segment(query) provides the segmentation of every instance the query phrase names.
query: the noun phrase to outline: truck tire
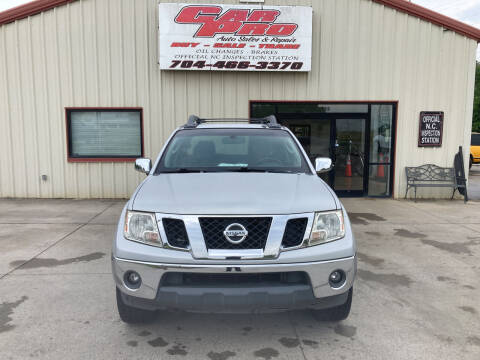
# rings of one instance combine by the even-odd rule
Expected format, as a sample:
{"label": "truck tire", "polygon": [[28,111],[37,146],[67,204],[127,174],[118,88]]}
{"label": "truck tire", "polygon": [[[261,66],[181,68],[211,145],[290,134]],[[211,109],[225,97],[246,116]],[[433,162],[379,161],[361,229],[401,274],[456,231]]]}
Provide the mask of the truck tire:
{"label": "truck tire", "polygon": [[137,308],[128,305],[124,303],[119,289],[116,287],[116,295],[118,312],[120,317],[123,322],[131,324],[148,322],[153,320],[156,312]]}
{"label": "truck tire", "polygon": [[322,321],[331,321],[335,322],[344,320],[348,318],[350,311],[352,302],[353,286],[349,291],[347,300],[344,304],[331,308],[323,310],[315,310],[315,319]]}

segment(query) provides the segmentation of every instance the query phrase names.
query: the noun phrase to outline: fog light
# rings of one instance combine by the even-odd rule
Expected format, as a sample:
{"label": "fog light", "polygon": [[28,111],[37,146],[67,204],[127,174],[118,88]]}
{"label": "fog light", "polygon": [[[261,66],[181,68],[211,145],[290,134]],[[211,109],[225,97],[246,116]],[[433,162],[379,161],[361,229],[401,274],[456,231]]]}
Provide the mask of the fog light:
{"label": "fog light", "polygon": [[345,281],[345,275],[343,271],[339,270],[336,270],[332,272],[329,277],[329,282],[332,287],[337,288],[341,286],[342,286]]}
{"label": "fog light", "polygon": [[129,271],[125,273],[124,277],[124,281],[126,286],[131,289],[137,289],[140,287],[141,283],[141,278],[139,274],[137,272],[133,271]]}
{"label": "fog light", "polygon": [[137,284],[140,280],[140,276],[135,272],[131,272],[128,277],[128,281],[133,284]]}

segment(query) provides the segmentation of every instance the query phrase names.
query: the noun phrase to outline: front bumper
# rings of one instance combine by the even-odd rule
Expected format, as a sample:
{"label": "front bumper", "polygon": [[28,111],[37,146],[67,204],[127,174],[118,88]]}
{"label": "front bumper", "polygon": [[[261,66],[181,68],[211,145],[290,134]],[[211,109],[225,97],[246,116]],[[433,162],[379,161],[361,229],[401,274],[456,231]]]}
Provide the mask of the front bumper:
{"label": "front bumper", "polygon": [[[257,308],[274,307],[288,308],[311,307],[308,305],[315,303],[321,307],[329,307],[338,305],[346,301],[348,290],[352,287],[356,272],[356,256],[327,261],[296,263],[270,264],[170,264],[136,261],[112,257],[112,270],[117,287],[123,295],[123,299],[132,306],[147,308],[171,308],[189,310],[201,310],[211,304],[216,310],[229,305],[237,305],[253,309]],[[240,286],[230,287],[166,287],[160,286],[162,276],[168,272],[177,272],[219,274],[231,272],[247,273],[302,272],[306,273],[310,281],[308,285],[244,288]],[[124,276],[127,271],[134,271],[140,274],[142,281],[139,289],[131,289],[125,285]],[[346,278],[344,284],[338,288],[333,288],[329,283],[329,275],[336,270],[343,270]]]}

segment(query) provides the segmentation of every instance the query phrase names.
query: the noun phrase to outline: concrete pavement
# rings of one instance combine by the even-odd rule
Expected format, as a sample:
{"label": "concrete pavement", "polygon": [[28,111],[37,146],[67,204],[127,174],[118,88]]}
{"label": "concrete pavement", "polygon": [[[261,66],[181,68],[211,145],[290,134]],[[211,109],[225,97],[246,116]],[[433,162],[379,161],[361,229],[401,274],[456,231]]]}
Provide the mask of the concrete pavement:
{"label": "concrete pavement", "polygon": [[130,326],[120,322],[116,310],[114,288],[110,270],[110,252],[112,236],[123,202],[110,200],[0,200],[0,359],[40,358],[45,359],[208,359],[212,360],[265,359],[478,359],[480,352],[480,261],[480,202],[446,201],[401,201],[374,199],[342,199],[352,220],[359,247],[359,265],[351,315],[345,322],[335,323],[318,321],[309,311],[262,315],[219,315],[160,313],[154,323]]}
{"label": "concrete pavement", "polygon": [[480,164],[474,164],[470,170],[469,171],[468,190],[468,194],[470,199],[476,201],[480,201]]}

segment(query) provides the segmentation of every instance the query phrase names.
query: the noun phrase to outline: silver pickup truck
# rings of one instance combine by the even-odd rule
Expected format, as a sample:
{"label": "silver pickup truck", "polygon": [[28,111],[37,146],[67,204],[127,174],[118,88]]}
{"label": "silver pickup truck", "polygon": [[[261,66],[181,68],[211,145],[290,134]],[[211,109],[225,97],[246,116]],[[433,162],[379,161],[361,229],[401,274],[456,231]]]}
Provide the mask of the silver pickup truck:
{"label": "silver pickup truck", "polygon": [[173,132],[153,165],[149,159],[136,159],[135,168],[148,175],[136,190],[122,212],[113,244],[112,267],[116,288],[118,311],[122,320],[129,323],[151,320],[153,311],[163,309],[203,312],[262,312],[309,308],[334,321],[343,320],[349,315],[356,267],[356,244],[346,211],[332,189],[316,174],[331,170],[331,159],[317,158],[314,167],[295,136],[286,128],[278,124],[274,116],[260,119],[236,120],[209,120],[191,116],[187,123]]}

